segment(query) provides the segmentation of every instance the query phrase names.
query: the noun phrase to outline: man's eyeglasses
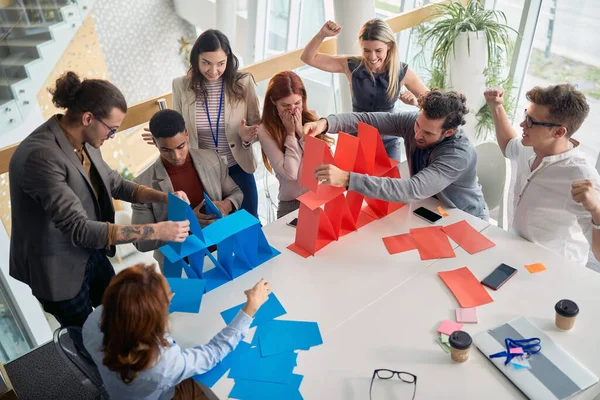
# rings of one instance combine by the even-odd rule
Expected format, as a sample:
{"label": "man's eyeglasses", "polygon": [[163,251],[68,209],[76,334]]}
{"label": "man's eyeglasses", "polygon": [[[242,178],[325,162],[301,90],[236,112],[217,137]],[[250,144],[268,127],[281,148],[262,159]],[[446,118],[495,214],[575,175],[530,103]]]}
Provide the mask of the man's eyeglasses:
{"label": "man's eyeglasses", "polygon": [[408,372],[394,371],[386,369],[375,369],[371,381],[369,392],[369,398],[372,399],[371,395],[373,384],[375,377],[386,380],[393,378],[396,374],[399,379],[406,383],[414,384],[413,394],[412,399],[414,400],[416,392],[417,376]]}
{"label": "man's eyeglasses", "polygon": [[119,126],[115,127],[111,127],[105,123],[102,119],[97,117],[96,115],[92,114],[96,120],[97,120],[102,123],[105,127],[109,129],[109,131],[106,137],[107,140],[111,138],[115,135],[119,128]]}
{"label": "man's eyeglasses", "polygon": [[527,127],[530,128],[533,126],[557,127],[563,126],[560,124],[533,121],[529,115],[527,114],[527,110],[525,110],[524,113],[524,117],[526,124]]}

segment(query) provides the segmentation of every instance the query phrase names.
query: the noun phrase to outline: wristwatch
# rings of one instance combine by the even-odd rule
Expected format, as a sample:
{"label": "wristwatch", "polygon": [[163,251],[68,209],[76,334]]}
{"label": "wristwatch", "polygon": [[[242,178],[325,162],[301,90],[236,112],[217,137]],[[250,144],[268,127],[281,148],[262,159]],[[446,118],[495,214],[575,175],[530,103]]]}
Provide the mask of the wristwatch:
{"label": "wristwatch", "polygon": [[595,224],[593,219],[592,217],[591,223],[592,221],[592,226],[595,230],[596,229],[600,230],[600,225]]}

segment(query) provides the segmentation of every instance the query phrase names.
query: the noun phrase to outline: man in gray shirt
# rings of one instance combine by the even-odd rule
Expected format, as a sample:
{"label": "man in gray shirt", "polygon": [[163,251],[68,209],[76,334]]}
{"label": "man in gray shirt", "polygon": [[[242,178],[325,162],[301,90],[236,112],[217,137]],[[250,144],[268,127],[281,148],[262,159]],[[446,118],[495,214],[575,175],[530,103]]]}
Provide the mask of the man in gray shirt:
{"label": "man in gray shirt", "polygon": [[346,187],[367,197],[393,202],[412,203],[434,196],[448,206],[459,209],[487,221],[489,213],[476,173],[477,155],[473,146],[463,132],[461,127],[465,122],[463,116],[468,113],[465,96],[454,91],[446,92],[432,90],[419,98],[418,104],[421,111],[408,113],[350,113],[334,115],[304,125],[304,134],[313,135],[325,132],[336,133],[340,131],[350,134],[356,134],[359,121],[377,128],[381,135],[395,135],[404,139],[411,178],[376,177],[342,170],[333,165],[321,165],[315,171],[316,178],[322,183],[340,187]]}

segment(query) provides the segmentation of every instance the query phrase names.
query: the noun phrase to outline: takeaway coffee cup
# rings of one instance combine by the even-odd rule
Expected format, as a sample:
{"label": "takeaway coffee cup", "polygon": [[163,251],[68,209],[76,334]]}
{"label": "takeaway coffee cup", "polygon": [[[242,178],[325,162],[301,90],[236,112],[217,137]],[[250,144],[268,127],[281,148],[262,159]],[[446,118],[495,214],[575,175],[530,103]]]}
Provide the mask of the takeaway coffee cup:
{"label": "takeaway coffee cup", "polygon": [[579,313],[579,309],[576,303],[570,300],[564,299],[556,303],[555,308],[556,313],[555,320],[555,324],[558,329],[567,331],[571,329],[574,325],[576,318]]}
{"label": "takeaway coffee cup", "polygon": [[449,338],[449,342],[451,350],[451,357],[453,361],[460,363],[464,362],[468,359],[470,347],[472,343],[472,339],[470,335],[466,332],[462,331],[456,331],[451,334]]}

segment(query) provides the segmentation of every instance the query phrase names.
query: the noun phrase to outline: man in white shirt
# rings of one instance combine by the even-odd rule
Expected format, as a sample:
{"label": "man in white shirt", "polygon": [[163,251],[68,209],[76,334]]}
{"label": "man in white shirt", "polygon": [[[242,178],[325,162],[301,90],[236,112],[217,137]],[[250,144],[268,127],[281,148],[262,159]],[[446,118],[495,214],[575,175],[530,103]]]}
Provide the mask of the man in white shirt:
{"label": "man in white shirt", "polygon": [[571,138],[589,114],[589,108],[585,96],[572,85],[562,84],[545,88],[535,87],[525,94],[530,103],[525,112],[524,120],[520,125],[523,130],[522,138],[514,131],[503,107],[504,92],[502,88],[487,89],[484,94],[493,116],[498,144],[505,156],[517,164],[513,203],[515,210],[510,230],[524,238],[562,255],[580,265],[586,266],[591,242],[595,257],[600,259],[600,232],[596,224],[600,223],[600,210],[595,201],[600,191],[600,175],[579,150],[579,143]]}

